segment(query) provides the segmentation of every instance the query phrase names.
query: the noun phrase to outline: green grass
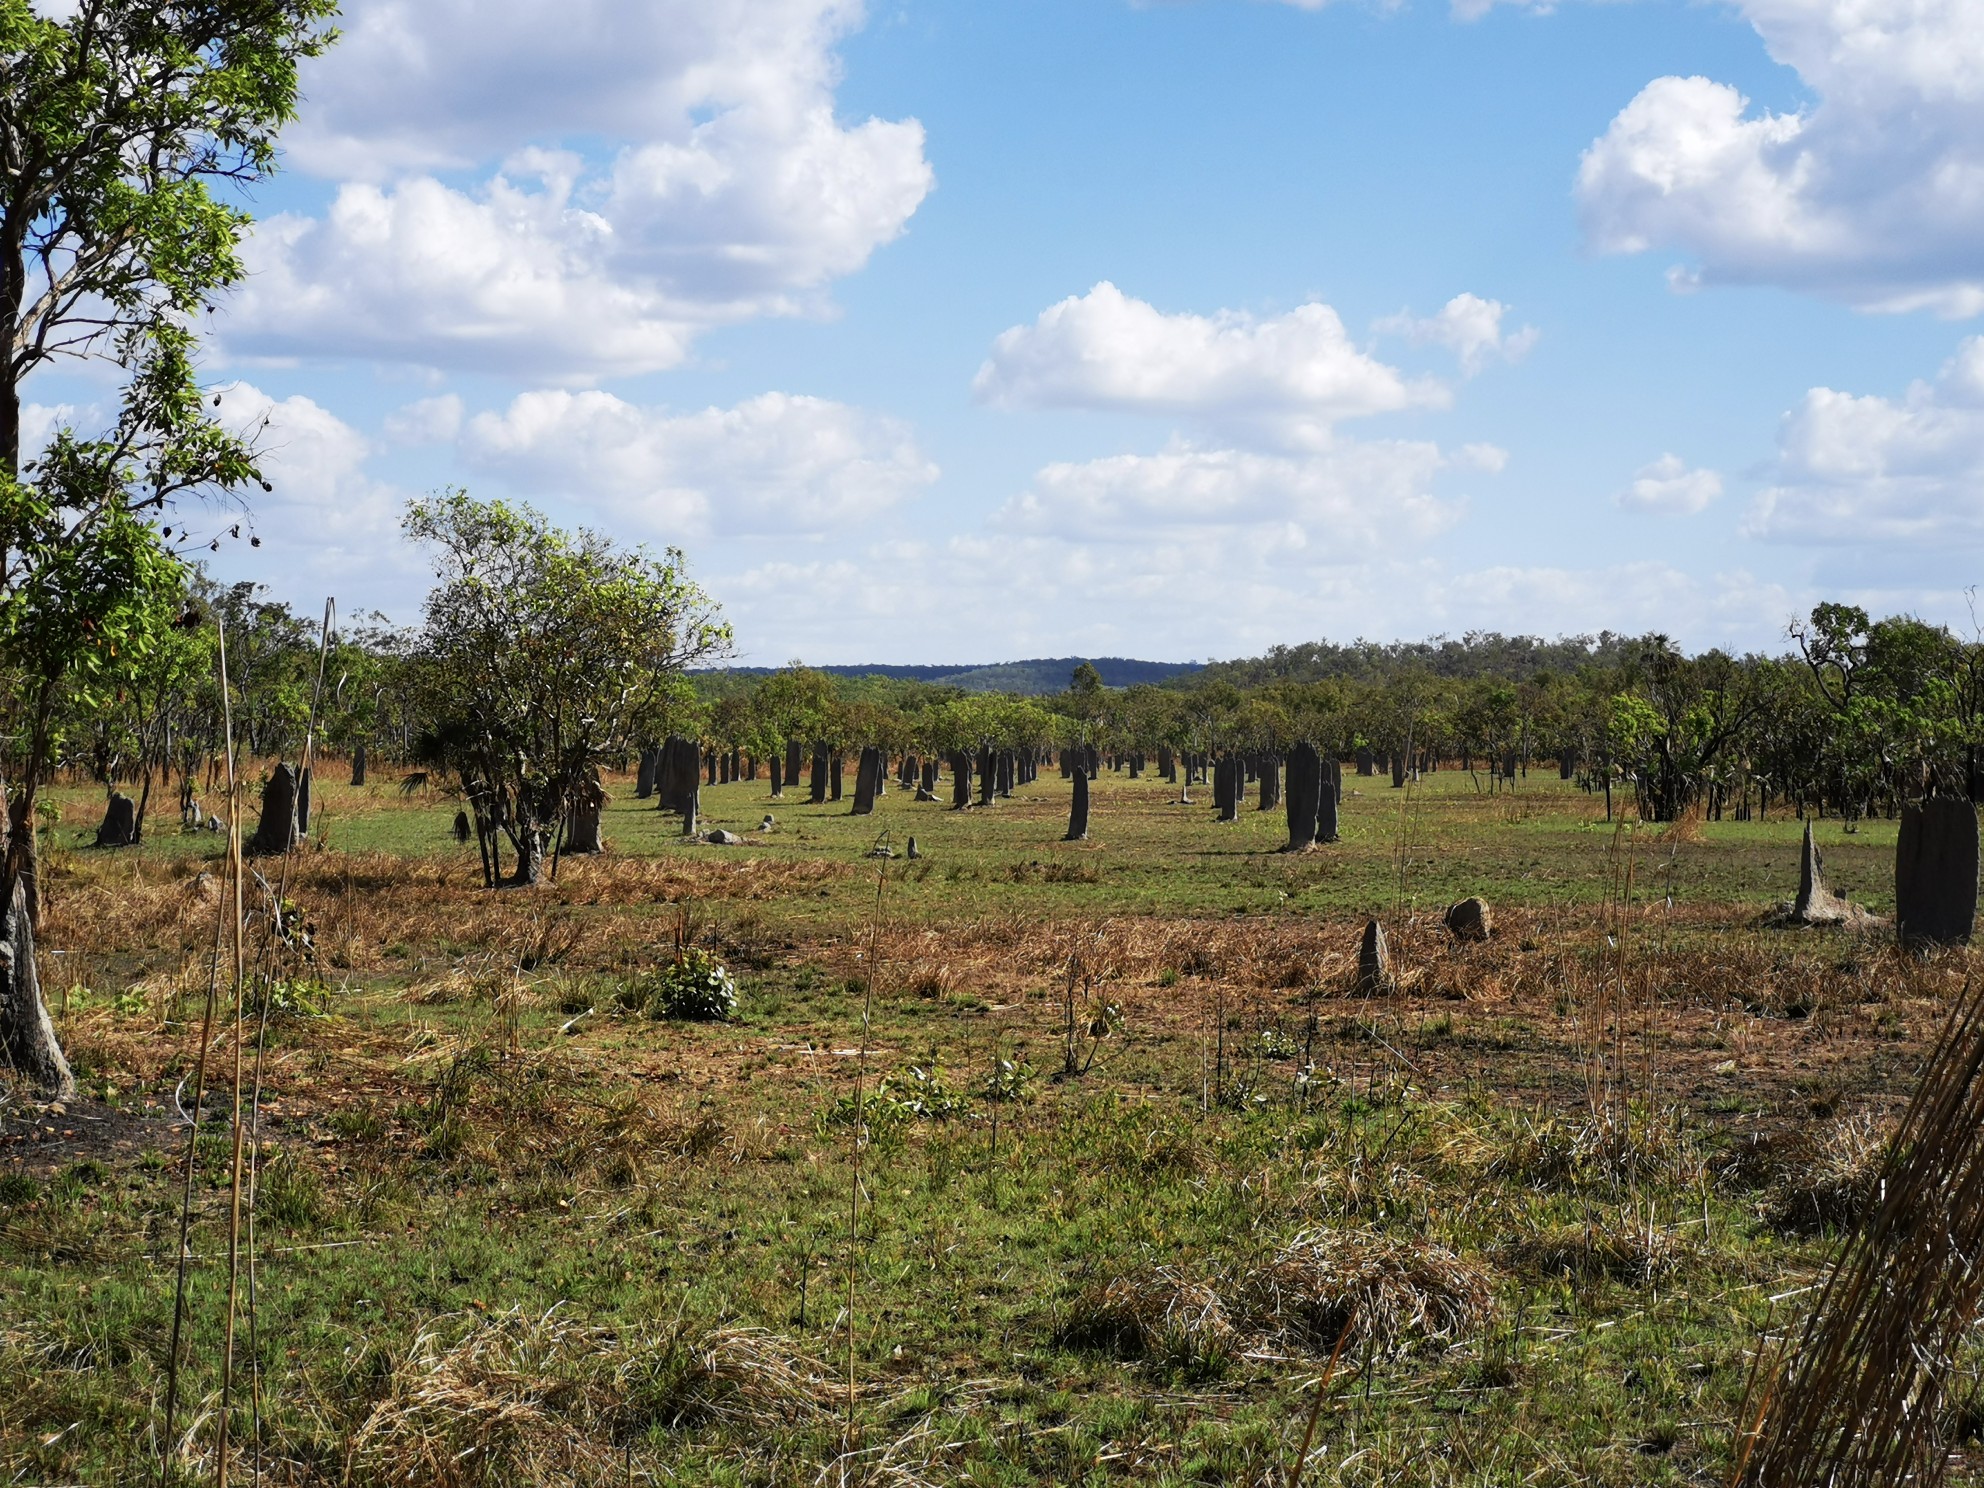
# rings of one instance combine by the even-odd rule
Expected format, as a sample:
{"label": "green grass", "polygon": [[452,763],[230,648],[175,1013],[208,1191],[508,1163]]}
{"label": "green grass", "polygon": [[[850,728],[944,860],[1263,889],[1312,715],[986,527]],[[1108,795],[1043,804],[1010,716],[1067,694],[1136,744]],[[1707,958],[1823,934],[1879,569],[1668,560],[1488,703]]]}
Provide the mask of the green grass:
{"label": "green grass", "polygon": [[[701,826],[744,834],[747,846],[719,850],[681,841],[678,818],[634,799],[630,781],[616,781],[604,824],[611,851],[642,856],[678,853],[857,863],[883,842],[901,854],[913,835],[923,857],[894,868],[892,893],[909,912],[1136,913],[1374,912],[1396,906],[1435,908],[1477,892],[1499,903],[1555,905],[1599,903],[1610,889],[1614,840],[1635,860],[1638,891],[1686,903],[1751,905],[1760,910],[1795,893],[1802,823],[1787,814],[1763,823],[1708,822],[1693,840],[1676,840],[1663,829],[1605,821],[1602,799],[1540,773],[1496,795],[1463,771],[1438,771],[1399,791],[1385,778],[1346,777],[1340,844],[1295,857],[1279,853],[1287,834],[1282,812],[1259,812],[1251,798],[1235,823],[1217,822],[1208,786],[1193,787],[1193,805],[1176,805],[1179,788],[1106,770],[1095,784],[1089,842],[1064,843],[1068,787],[1052,771],[990,808],[952,811],[947,803],[921,803],[893,788],[868,818],[851,815],[851,799],[814,807],[796,790],[775,802],[762,781],[703,788]],[[472,875],[475,848],[456,845],[451,830],[458,804],[434,794],[404,800],[389,781],[357,791],[329,783],[321,791],[314,837],[335,851],[457,860]],[[1849,834],[1837,820],[1817,824],[1831,877],[1877,913],[1891,908],[1895,823],[1875,819]],[[158,821],[139,854],[166,862],[218,859],[225,845],[210,833],[183,834],[170,816]],[[93,818],[96,796],[62,791],[66,825],[54,836],[57,850],[95,857],[93,830],[68,824]],[[850,881],[806,911],[811,920],[850,913],[869,890]],[[767,812],[777,821],[771,833],[757,831]]]}
{"label": "green grass", "polygon": [[[319,926],[320,961],[270,1027],[271,1161],[263,1176],[256,1328],[237,1343],[260,1377],[264,1476],[279,1483],[788,1482],[1249,1484],[1285,1481],[1324,1360],[1244,1341],[1221,1354],[1136,1357],[1071,1341],[1095,1287],[1158,1265],[1211,1286],[1237,1314],[1263,1261],[1309,1227],[1440,1244],[1488,1278],[1494,1315],[1454,1345],[1377,1348],[1342,1360],[1324,1398],[1310,1483],[1693,1484],[1720,1481],[1757,1331],[1822,1267],[1833,1241],[1774,1221],[1797,1163],[1759,1170],[1743,1144],[1893,1105],[1966,958],[1904,964],[1871,941],[1759,931],[1755,913],[1795,887],[1798,823],[1707,824],[1696,839],[1605,823],[1600,803],[1551,779],[1496,797],[1447,771],[1407,793],[1352,780],[1341,845],[1288,858],[1278,813],[1223,826],[1158,782],[1098,781],[1091,843],[1060,843],[1067,787],[1053,774],[988,811],[952,812],[891,791],[873,818],[767,798],[763,782],[705,790],[705,821],[752,837],[739,849],[687,844],[624,789],[607,813],[614,862],[573,867],[541,895],[482,894],[444,802],[329,786],[293,892]],[[90,995],[58,1016],[92,1100],[32,1123],[57,1135],[0,1149],[0,1481],[124,1484],[156,1470],[184,1133],[163,1118],[190,1063],[212,915],[180,907],[216,842],[163,829],[135,853],[76,846],[92,796],[70,791],[49,866],[60,940]],[[200,1141],[181,1430],[199,1420],[183,1480],[208,1479],[226,1287],[227,1140],[217,1127]],[[685,908],[739,974],[741,1014],[726,1024],[653,1022],[619,1002]],[[1624,967],[1645,1018],[1602,1087],[1586,1077],[1609,894],[1628,861],[1636,883]],[[483,1432],[491,1458],[421,1466],[441,1416],[389,1412],[478,1382],[513,1407],[514,1436]],[[1086,1074],[1062,1076],[1064,962],[1077,931],[1099,970],[1092,1000],[1122,1009]],[[760,1396],[762,1368],[713,1404],[696,1352],[739,1326],[810,1378],[802,1398]],[[1408,987],[1391,1000],[1346,997],[1340,958],[1371,911],[1393,926]],[[1893,827],[1820,830],[1834,878],[1883,908]],[[888,1076],[897,1095],[949,1091],[947,1119],[870,1115],[853,1233],[854,1094]],[[1509,927],[1489,948],[1447,947],[1425,912],[1480,891]],[[1588,1139],[1593,1094],[1637,1101],[1614,1157]],[[883,835],[924,855],[887,861],[871,1024],[867,955]],[[475,1349],[509,1350],[499,1378],[472,1375]],[[516,948],[534,935],[557,954],[515,973]],[[231,1417],[237,1444],[251,1439],[245,1387]]]}

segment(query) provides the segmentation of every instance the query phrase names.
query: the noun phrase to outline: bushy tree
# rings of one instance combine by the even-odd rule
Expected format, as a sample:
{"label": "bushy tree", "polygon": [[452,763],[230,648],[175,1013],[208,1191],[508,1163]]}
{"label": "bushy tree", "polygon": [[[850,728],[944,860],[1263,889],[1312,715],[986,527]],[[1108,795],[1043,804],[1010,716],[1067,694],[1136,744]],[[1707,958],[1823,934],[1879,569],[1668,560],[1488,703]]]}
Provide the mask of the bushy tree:
{"label": "bushy tree", "polygon": [[[655,732],[685,693],[684,668],[729,653],[731,636],[714,603],[688,578],[682,553],[672,548],[660,559],[592,532],[562,533],[532,509],[451,492],[409,505],[404,529],[433,553],[439,582],[427,600],[412,667],[426,717],[429,759],[457,774],[491,845],[499,833],[515,856],[509,883],[528,886],[541,881],[550,834],[597,770]],[[484,859],[491,883],[501,877],[499,861]]]}

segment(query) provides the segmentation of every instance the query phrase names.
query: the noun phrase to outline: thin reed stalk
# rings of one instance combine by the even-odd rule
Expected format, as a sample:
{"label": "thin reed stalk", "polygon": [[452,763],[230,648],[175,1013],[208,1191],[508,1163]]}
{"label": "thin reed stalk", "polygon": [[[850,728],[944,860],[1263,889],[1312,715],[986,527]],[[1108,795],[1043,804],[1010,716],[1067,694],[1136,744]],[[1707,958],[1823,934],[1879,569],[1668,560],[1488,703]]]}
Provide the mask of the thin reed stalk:
{"label": "thin reed stalk", "polygon": [[1347,1344],[1356,1330],[1357,1316],[1354,1308],[1341,1330],[1323,1373],[1316,1382],[1313,1399],[1299,1452],[1290,1472],[1289,1488],[1299,1488],[1303,1478],[1328,1387]]}
{"label": "thin reed stalk", "polygon": [[[296,845],[294,832],[285,833],[285,847],[268,925],[259,983],[261,991],[249,1112],[251,1147],[248,1169],[247,1224],[247,1311],[251,1362],[251,1422],[254,1434],[253,1481],[259,1485],[262,1474],[262,1411],[256,1217],[262,1154],[261,1104],[264,1081],[267,1032],[276,970],[274,962],[279,936],[279,919],[286,903]],[[316,730],[323,692],[329,639],[335,619],[335,598],[327,598],[321,631],[316,676],[307,720],[301,782],[314,783],[314,751]]]}
{"label": "thin reed stalk", "polygon": [[1954,1005],[1882,1165],[1876,1212],[1845,1240],[1811,1311],[1793,1342],[1763,1370],[1738,1419],[1753,1423],[1740,1445],[1733,1482],[1741,1488],[1797,1488],[1817,1482],[1836,1488],[1867,1488],[1904,1482],[1935,1488],[1948,1472],[1938,1420],[1957,1351],[1984,1299],[1984,1269],[1975,1259],[1984,1249],[1984,1147],[1975,1138],[1984,1121],[1984,984],[1969,983]]}
{"label": "thin reed stalk", "polygon": [[[197,1163],[197,1148],[218,998],[221,958],[226,935],[227,897],[223,893],[217,912],[208,986],[194,1080],[193,1105],[189,1119],[179,1227],[173,1314],[169,1339],[164,1434],[160,1445],[159,1488],[167,1484],[177,1424],[178,1387],[182,1356],[181,1341],[187,1305],[188,1271],[193,1193]],[[219,677],[223,709],[224,743],[232,775],[234,743],[224,621],[215,616]]]}
{"label": "thin reed stalk", "polygon": [[875,901],[872,908],[860,1038],[855,1066],[854,1119],[850,1126],[849,1246],[846,1297],[847,1343],[846,1347],[844,1451],[851,1450],[855,1428],[856,1384],[856,1300],[859,1265],[859,1213],[864,1116],[865,1079],[883,904],[888,859],[879,861]]}
{"label": "thin reed stalk", "polygon": [[216,1421],[216,1488],[227,1488],[229,1477],[229,1437],[241,1264],[245,1145],[244,1102],[245,944],[244,940],[245,888],[239,771],[230,739],[227,755],[227,785],[229,805],[229,860],[232,900],[231,940],[234,993],[232,1095],[232,1144],[228,1249],[228,1280],[220,1407]]}

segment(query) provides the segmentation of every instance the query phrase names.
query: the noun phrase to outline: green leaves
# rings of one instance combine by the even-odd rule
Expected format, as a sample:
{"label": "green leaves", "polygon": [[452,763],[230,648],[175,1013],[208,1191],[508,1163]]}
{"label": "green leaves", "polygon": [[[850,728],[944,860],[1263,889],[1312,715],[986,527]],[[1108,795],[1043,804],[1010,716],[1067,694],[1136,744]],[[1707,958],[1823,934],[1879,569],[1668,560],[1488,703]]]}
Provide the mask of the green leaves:
{"label": "green leaves", "polygon": [[540,830],[554,820],[598,764],[652,735],[686,701],[681,672],[696,661],[727,653],[732,638],[714,603],[688,578],[683,554],[672,549],[659,559],[640,549],[622,549],[595,532],[560,532],[531,509],[452,490],[409,505],[404,530],[433,551],[439,583],[428,599],[412,669],[435,739],[446,739],[446,764],[497,789],[514,806],[519,834]]}
{"label": "green leaves", "polygon": [[[0,591],[0,663],[51,688],[63,679],[84,706],[95,706],[169,630],[183,586],[183,567],[166,549],[157,529],[117,502],[107,504],[90,525],[89,541],[76,541],[63,507],[42,488],[0,481],[0,521],[11,534],[16,581]],[[63,469],[88,468],[88,461],[70,445]]]}

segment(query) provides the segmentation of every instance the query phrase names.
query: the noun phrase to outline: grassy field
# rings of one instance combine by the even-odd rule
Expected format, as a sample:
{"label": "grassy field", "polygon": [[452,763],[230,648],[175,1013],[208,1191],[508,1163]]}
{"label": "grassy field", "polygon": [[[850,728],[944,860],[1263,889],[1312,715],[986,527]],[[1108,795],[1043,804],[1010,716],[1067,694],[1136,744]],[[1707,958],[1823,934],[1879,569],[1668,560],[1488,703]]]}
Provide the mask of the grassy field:
{"label": "grassy field", "polygon": [[[874,817],[768,798],[763,782],[705,790],[705,823],[742,833],[747,846],[694,845],[617,783],[604,859],[567,859],[543,891],[485,893],[444,798],[325,786],[314,839],[283,884],[311,944],[256,955],[270,970],[253,1311],[242,1275],[231,1420],[235,1478],[311,1484],[701,1483],[1286,1484],[1313,1415],[1309,1484],[1688,1484],[1720,1481],[1759,1332],[1784,1325],[1865,1198],[1871,1163],[1969,957],[1900,958],[1884,934],[1769,930],[1759,918],[1795,888],[1800,823],[1608,824],[1601,801],[1540,775],[1498,795],[1449,770],[1404,791],[1352,778],[1340,845],[1289,858],[1277,812],[1217,824],[1207,789],[1099,779],[1090,843],[1061,843],[1068,788],[1052,773],[991,809],[954,812],[891,791]],[[225,1077],[198,1139],[176,1435],[163,1436],[186,1128],[218,913],[219,839],[157,827],[141,850],[87,849],[100,798],[71,790],[50,841],[44,979],[87,1098],[59,1112],[12,1100],[0,1119],[0,1482],[105,1484],[211,1479],[225,1335],[230,1162]],[[715,951],[739,982],[738,1016],[710,1024],[649,1016],[654,975],[680,938]],[[1893,824],[1819,829],[1833,879],[1877,912],[1891,902]],[[1377,994],[1354,985],[1355,944],[1367,914],[1384,920],[1399,975]],[[1449,901],[1478,892],[1496,909],[1491,942],[1457,945],[1438,922]],[[1979,1413],[1964,1383],[1948,1427],[1959,1446]],[[215,1071],[231,1070],[236,1024],[220,1020]]]}

